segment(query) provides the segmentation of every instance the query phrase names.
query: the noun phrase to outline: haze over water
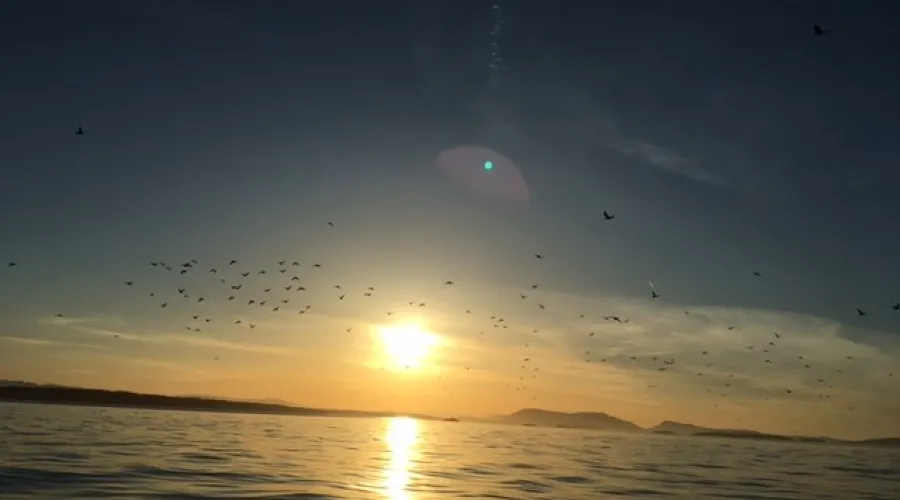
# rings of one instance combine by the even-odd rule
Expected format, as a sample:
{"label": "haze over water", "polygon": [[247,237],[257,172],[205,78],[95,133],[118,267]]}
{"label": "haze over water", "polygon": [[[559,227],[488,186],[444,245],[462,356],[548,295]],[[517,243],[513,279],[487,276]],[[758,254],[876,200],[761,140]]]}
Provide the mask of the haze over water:
{"label": "haze over water", "polygon": [[350,499],[419,500],[444,498],[551,499],[599,499],[621,497],[821,499],[893,500],[900,481],[900,450],[833,445],[760,442],[604,433],[573,430],[391,419],[319,418],[160,411],[0,403],[0,442],[4,445],[0,473],[0,487],[4,500],[41,499],[159,498]]}

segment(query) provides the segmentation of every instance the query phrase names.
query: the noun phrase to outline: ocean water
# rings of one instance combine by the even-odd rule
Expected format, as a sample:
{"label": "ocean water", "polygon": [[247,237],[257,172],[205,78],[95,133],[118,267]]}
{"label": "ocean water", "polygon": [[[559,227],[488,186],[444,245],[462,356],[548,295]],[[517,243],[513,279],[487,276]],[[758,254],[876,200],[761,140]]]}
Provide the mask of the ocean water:
{"label": "ocean water", "polygon": [[112,498],[197,499],[201,498],[422,500],[451,498],[502,499],[592,499],[631,497],[641,498],[900,499],[900,450],[831,445],[627,435],[572,430],[394,419],[317,418],[0,403],[0,499],[95,499]]}

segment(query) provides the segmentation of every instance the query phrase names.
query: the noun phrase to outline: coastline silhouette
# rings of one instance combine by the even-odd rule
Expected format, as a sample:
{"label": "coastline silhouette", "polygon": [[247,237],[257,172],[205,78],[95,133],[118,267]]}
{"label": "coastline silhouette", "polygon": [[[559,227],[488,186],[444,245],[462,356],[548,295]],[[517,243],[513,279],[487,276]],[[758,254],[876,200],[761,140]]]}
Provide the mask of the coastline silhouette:
{"label": "coastline silhouette", "polygon": [[[300,416],[373,418],[408,417],[423,420],[458,422],[460,418],[407,413],[315,408],[263,402],[218,399],[210,397],[157,395],[132,392],[37,384],[27,382],[5,381],[0,384],[0,401],[27,403],[132,408],[159,410],[222,412],[228,413],[273,414]],[[650,428],[645,428],[602,412],[582,412],[568,413],[528,407],[511,414],[488,418],[470,418],[465,420],[475,422],[516,425],[531,427],[545,427],[635,433],[648,433],[699,437],[849,444],[900,447],[900,436],[859,440],[847,440],[824,437],[790,436],[740,429],[715,429],[668,421]]]}

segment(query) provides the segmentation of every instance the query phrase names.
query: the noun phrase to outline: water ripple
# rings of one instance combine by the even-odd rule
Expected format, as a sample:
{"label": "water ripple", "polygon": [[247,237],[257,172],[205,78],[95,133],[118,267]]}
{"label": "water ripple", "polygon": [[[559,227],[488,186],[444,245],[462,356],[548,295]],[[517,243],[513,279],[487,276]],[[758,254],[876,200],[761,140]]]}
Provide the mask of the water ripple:
{"label": "water ripple", "polygon": [[346,419],[151,411],[0,403],[0,442],[3,446],[0,464],[0,489],[3,500],[136,498],[177,500],[226,498],[268,500],[344,499],[427,500],[442,498],[469,498],[507,500],[541,499],[598,499],[615,497],[709,499],[895,499],[900,481],[900,451],[805,443],[777,443],[688,439],[669,436],[637,436],[459,423],[421,422],[398,426],[386,419]]}

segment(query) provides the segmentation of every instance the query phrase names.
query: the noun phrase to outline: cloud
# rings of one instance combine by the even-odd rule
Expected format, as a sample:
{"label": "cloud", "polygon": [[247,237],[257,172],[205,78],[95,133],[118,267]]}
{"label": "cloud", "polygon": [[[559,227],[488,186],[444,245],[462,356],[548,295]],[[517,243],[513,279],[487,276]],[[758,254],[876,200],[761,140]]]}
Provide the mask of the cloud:
{"label": "cloud", "polygon": [[607,146],[624,154],[637,157],[663,170],[700,182],[723,186],[727,183],[721,178],[702,168],[698,161],[690,159],[674,151],[643,141],[624,139],[617,134],[606,138]]}
{"label": "cloud", "polygon": [[55,326],[68,326],[90,324],[106,324],[123,325],[124,321],[120,318],[116,316],[82,316],[80,317],[56,316],[39,318],[38,323]]}
{"label": "cloud", "polygon": [[[298,354],[295,349],[279,346],[235,342],[213,338],[209,336],[173,334],[165,330],[138,332],[122,328],[128,324],[119,317],[97,316],[87,316],[83,317],[59,317],[41,318],[37,322],[55,326],[69,328],[83,334],[127,341],[167,345],[185,345],[242,351],[263,354],[287,356]],[[267,324],[272,325],[277,323],[270,322],[264,323],[260,326]]]}
{"label": "cloud", "polygon": [[52,340],[44,339],[27,338],[10,336],[0,336],[0,340],[19,344],[32,345],[42,345],[44,346],[58,344]]}
{"label": "cloud", "polygon": [[[610,108],[601,103],[603,85],[581,83],[584,77],[559,66],[552,55],[538,62],[545,67],[535,66],[527,80],[534,83],[526,88],[506,89],[512,97],[476,101],[475,107],[485,134],[534,147],[535,141],[527,139],[533,136],[543,136],[543,143],[563,144],[568,151],[579,150],[589,153],[597,148],[612,150],[640,160],[652,167],[699,182],[724,187],[730,185],[725,179],[702,166],[701,161],[668,147],[657,144],[645,137],[636,137],[623,131]],[[539,125],[532,126],[529,117],[540,116]],[[605,80],[615,79],[615,75],[608,75]]]}
{"label": "cloud", "polygon": [[93,349],[103,349],[103,346],[87,343],[68,341],[55,339],[41,338],[31,338],[12,336],[0,336],[0,341],[4,341],[24,345],[53,347],[66,346],[74,346]]}
{"label": "cloud", "polygon": [[179,335],[161,332],[130,333],[124,331],[84,326],[76,326],[73,328],[79,332],[91,335],[117,338],[121,340],[147,343],[175,345],[175,344],[233,350],[264,354],[284,356],[296,355],[297,351],[291,348],[276,346],[233,342],[214,338],[190,335]]}
{"label": "cloud", "polygon": [[[900,389],[900,342],[881,332],[850,327],[834,320],[804,314],[744,308],[698,306],[678,307],[657,301],[608,296],[591,297],[555,292],[530,293],[528,301],[498,300],[497,297],[518,296],[518,290],[498,289],[473,298],[474,302],[492,297],[495,308],[506,313],[505,328],[495,328],[490,320],[473,328],[462,321],[442,325],[455,352],[447,355],[447,365],[457,368],[476,364],[498,376],[507,376],[521,365],[526,356],[543,374],[565,380],[566,386],[595,392],[599,383],[622,399],[633,398],[635,389],[654,389],[659,401],[709,401],[713,396],[731,404],[753,404],[765,401],[780,401],[795,404],[829,401],[835,412],[851,406],[866,407],[872,411],[900,413],[900,401],[891,401],[887,395]],[[630,321],[625,324],[604,320],[602,315],[615,315]],[[538,310],[531,299],[547,304],[547,310]]]}

